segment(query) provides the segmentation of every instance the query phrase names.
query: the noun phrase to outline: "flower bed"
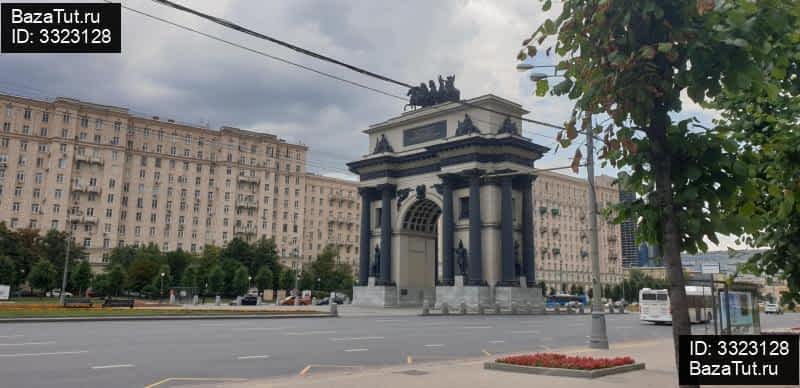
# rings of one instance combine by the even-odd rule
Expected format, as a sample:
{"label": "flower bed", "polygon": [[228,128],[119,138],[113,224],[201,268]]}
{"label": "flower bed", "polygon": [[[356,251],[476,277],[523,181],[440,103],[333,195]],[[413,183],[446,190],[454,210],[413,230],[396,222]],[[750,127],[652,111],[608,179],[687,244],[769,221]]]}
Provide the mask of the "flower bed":
{"label": "flower bed", "polygon": [[634,360],[630,357],[600,358],[573,356],[551,353],[536,353],[536,354],[512,356],[502,358],[497,360],[498,363],[535,367],[554,368],[586,370],[593,370],[616,367],[626,365],[634,364]]}

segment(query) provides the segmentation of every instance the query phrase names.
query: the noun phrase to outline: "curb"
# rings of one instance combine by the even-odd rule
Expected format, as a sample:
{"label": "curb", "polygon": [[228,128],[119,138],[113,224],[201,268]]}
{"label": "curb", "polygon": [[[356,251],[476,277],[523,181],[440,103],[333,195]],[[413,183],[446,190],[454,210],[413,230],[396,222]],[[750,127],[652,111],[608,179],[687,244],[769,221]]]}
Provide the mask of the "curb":
{"label": "curb", "polygon": [[599,377],[645,369],[645,363],[637,363],[608,368],[593,370],[582,370],[576,369],[554,368],[536,367],[516,365],[496,362],[486,362],[483,369],[501,371],[542,375],[591,379]]}
{"label": "curb", "polygon": [[327,314],[302,314],[268,315],[264,314],[246,315],[173,315],[149,316],[130,316],[108,317],[64,317],[50,318],[46,317],[34,318],[4,318],[0,319],[0,324],[19,323],[36,323],[59,322],[100,322],[123,321],[148,321],[171,320],[223,320],[246,319],[278,319],[301,318],[333,318],[339,316],[325,313]]}

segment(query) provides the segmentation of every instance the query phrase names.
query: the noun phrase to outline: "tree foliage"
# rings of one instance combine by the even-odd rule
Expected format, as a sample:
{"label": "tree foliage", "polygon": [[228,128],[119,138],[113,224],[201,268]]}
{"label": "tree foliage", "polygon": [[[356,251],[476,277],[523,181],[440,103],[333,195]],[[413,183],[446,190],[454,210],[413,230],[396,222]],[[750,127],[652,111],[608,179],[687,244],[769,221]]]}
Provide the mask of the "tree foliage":
{"label": "tree foliage", "polygon": [[89,287],[92,277],[91,267],[88,261],[82,259],[75,267],[75,268],[70,275],[70,286],[75,292],[76,290],[76,295],[82,295],[85,290]]}
{"label": "tree foliage", "polygon": [[[748,165],[738,157],[738,144],[717,131],[700,127],[693,118],[674,123],[671,115],[682,110],[682,93],[700,105],[712,104],[727,92],[777,97],[778,83],[763,70],[787,71],[793,64],[784,50],[775,50],[772,43],[797,34],[797,10],[792,1],[778,0],[668,0],[628,0],[614,1],[566,0],[556,19],[547,19],[524,43],[518,59],[523,60],[545,47],[545,55],[558,55],[557,69],[563,73],[564,80],[550,88],[546,80],[537,85],[537,95],[566,95],[575,102],[573,113],[556,139],[566,146],[577,138],[579,133],[588,133],[602,141],[601,157],[611,165],[631,171],[622,181],[624,187],[641,195],[634,203],[621,205],[618,219],[639,219],[640,238],[662,247],[670,286],[676,356],[679,335],[690,333],[680,252],[706,250],[705,239],[717,242],[716,233],[739,235],[759,227],[742,210],[754,206],[756,194],[748,184]],[[551,7],[547,0],[543,8]]]}
{"label": "tree foliage", "polygon": [[54,286],[56,277],[56,270],[51,262],[40,258],[32,267],[29,275],[28,280],[34,290],[38,289],[43,292]]}

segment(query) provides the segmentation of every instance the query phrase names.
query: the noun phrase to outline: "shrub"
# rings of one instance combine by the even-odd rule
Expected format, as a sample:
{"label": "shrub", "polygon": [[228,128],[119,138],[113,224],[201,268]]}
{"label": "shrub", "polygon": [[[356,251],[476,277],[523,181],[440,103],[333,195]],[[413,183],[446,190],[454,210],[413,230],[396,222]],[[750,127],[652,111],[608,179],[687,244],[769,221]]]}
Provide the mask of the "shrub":
{"label": "shrub", "polygon": [[536,353],[536,354],[512,356],[499,359],[496,362],[524,366],[589,370],[601,369],[631,364],[635,361],[629,357],[603,358],[598,358],[575,356],[570,356],[553,353]]}

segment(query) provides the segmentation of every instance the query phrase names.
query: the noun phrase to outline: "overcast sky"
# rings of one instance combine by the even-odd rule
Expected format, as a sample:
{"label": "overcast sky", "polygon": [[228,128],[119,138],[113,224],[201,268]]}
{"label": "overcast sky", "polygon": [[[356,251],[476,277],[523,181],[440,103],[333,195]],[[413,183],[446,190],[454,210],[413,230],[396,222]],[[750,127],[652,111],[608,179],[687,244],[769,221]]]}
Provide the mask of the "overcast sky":
{"label": "overcast sky", "polygon": [[[309,169],[335,176],[346,172],[345,162],[359,158],[367,149],[367,136],[359,131],[402,112],[403,102],[380,94],[335,81],[124,10],[122,54],[3,54],[0,58],[0,90],[37,97],[67,96],[94,102],[127,107],[134,111],[217,128],[224,125],[274,134],[293,142],[301,142],[310,146]],[[532,112],[528,117],[559,124],[568,117],[572,103],[562,98],[533,96],[531,82],[514,68],[520,43],[545,19],[537,0],[488,0],[320,1],[303,0],[238,1],[178,0],[178,2],[286,41],[411,84],[454,73],[463,99],[491,93],[516,101]],[[405,95],[406,90],[296,53],[276,45],[253,38],[146,0],[127,0],[123,4],[259,50],[398,95]],[[554,130],[525,123],[524,134],[545,146],[554,146]],[[537,166],[548,167],[568,165],[573,149],[549,153]],[[693,104],[685,104],[688,114],[699,115],[706,123],[712,116]],[[537,57],[536,64],[552,64],[550,59]]]}

